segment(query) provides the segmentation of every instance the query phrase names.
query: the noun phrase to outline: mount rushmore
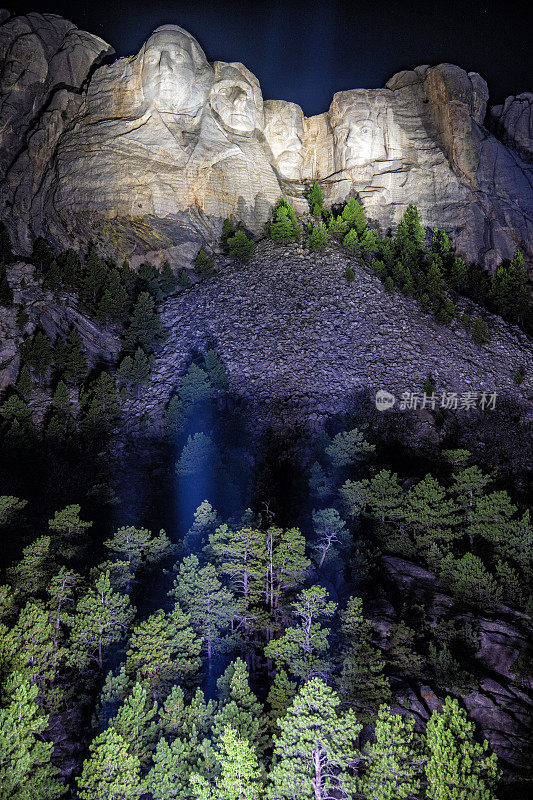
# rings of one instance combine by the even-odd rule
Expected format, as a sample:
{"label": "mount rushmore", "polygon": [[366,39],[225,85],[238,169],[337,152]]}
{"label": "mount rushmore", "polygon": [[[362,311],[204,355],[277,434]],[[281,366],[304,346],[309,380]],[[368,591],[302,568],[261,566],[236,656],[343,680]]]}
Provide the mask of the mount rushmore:
{"label": "mount rushmore", "polygon": [[305,193],[316,179],[329,205],[341,203],[353,196],[359,199],[372,223],[384,231],[397,224],[409,202],[419,206],[425,226],[443,228],[453,235],[459,252],[466,258],[483,262],[489,269],[520,247],[531,260],[533,256],[533,146],[531,142],[533,95],[520,95],[487,113],[488,87],[479,75],[450,64],[420,67],[395,74],[382,89],[356,89],[336,93],[327,112],[306,119],[299,105],[281,100],[264,100],[258,80],[242,63],[209,62],[197,41],[178,25],[164,25],[156,30],[135,56],[117,59],[108,43],[49,13],[17,17],[0,10],[0,214],[20,251],[28,253],[36,236],[44,236],[57,246],[95,242],[112,257],[168,259],[177,265],[193,257],[202,243],[217,240],[223,219],[231,215],[253,233],[260,234],[275,202],[284,195],[300,213],[307,209]]}

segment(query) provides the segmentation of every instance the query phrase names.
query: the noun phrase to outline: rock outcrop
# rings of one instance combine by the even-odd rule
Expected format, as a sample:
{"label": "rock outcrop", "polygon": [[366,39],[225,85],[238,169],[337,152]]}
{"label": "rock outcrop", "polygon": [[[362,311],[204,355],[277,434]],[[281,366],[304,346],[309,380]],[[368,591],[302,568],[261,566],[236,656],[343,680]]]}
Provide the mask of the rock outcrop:
{"label": "rock outcrop", "polygon": [[103,64],[113,51],[103,42],[51,14],[5,19],[0,28],[2,134],[0,142],[0,213],[22,249],[29,250],[33,237],[43,234],[59,245],[93,239],[113,257],[153,254],[155,258],[169,258],[175,265],[187,263],[203,241],[217,237],[223,219],[231,214],[253,232],[260,233],[275,201],[284,194],[301,211],[307,206],[303,195],[315,179],[321,184],[328,203],[339,203],[354,195],[360,199],[370,220],[383,230],[396,225],[410,201],[419,205],[425,225],[444,228],[455,237],[460,254],[492,266],[519,247],[533,257],[533,180],[530,166],[525,161],[528,134],[509,109],[501,114],[506,146],[483,127],[488,94],[483,78],[448,64],[397,73],[383,89],[337,92],[327,113],[306,119],[297,105],[283,101],[263,101],[258,79],[241,63],[209,62],[195,38],[176,25],[164,25],[151,36],[137,55]]}
{"label": "rock outcrop", "polygon": [[[64,339],[71,329],[75,329],[79,334],[83,343],[89,369],[115,362],[120,351],[121,344],[118,336],[100,327],[78,308],[78,301],[75,295],[64,292],[59,295],[43,289],[41,280],[36,277],[33,265],[16,262],[8,267],[8,276],[14,297],[14,307],[2,307],[0,318],[0,394],[16,382],[20,367],[20,346],[24,338],[33,335],[37,329],[42,329],[53,343],[58,336]],[[32,404],[36,420],[40,421],[51,399],[50,393],[38,386]],[[23,309],[27,317],[21,324],[17,318],[19,309]]]}
{"label": "rock outcrop", "polygon": [[490,123],[499,139],[518,153],[527,162],[533,164],[533,93],[523,93],[515,97],[508,97],[503,105],[493,106],[490,112]]}
{"label": "rock outcrop", "polygon": [[[531,779],[531,758],[533,754],[533,739],[531,735],[533,720],[533,687],[530,680],[520,681],[513,673],[512,667],[522,649],[526,648],[531,638],[531,622],[530,617],[501,605],[493,615],[486,615],[480,610],[459,604],[447,594],[446,587],[439,583],[434,573],[400,557],[386,556],[382,560],[384,576],[390,581],[387,597],[382,596],[369,607],[382,643],[386,647],[386,638],[391,626],[397,619],[397,610],[388,598],[397,595],[400,606],[408,597],[410,603],[420,603],[425,607],[427,624],[432,627],[444,617],[453,614],[454,620],[471,623],[478,634],[479,648],[470,669],[479,669],[479,682],[475,689],[463,695],[462,699],[470,717],[477,723],[482,733],[498,756],[506,779],[519,775]],[[405,705],[420,723],[425,723],[434,709],[441,707],[446,692],[439,690],[434,686],[408,681],[399,693],[405,700]]]}

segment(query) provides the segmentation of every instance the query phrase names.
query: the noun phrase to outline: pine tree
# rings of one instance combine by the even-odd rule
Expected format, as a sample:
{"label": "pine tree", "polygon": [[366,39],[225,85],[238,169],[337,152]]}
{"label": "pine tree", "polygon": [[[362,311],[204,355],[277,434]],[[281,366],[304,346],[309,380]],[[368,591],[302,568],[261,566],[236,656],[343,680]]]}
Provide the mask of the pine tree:
{"label": "pine tree", "polygon": [[362,256],[368,255],[368,257],[379,250],[379,237],[378,232],[367,227],[359,237],[358,250]]}
{"label": "pine tree", "polygon": [[136,571],[143,564],[155,564],[164,559],[172,550],[172,546],[164,530],[160,531],[158,535],[153,535],[148,529],[139,529],[132,526],[123,526],[116,531],[112,538],[105,540],[103,544],[121,559],[127,561],[132,570]]}
{"label": "pine tree", "polygon": [[406,523],[414,531],[417,547],[421,549],[426,549],[433,543],[448,543],[461,534],[457,527],[460,521],[457,504],[448,496],[445,488],[434,478],[429,474],[406,493],[404,510]]}
{"label": "pine tree", "polygon": [[328,231],[331,237],[344,242],[344,237],[346,236],[349,227],[347,222],[340,216],[334,217],[332,216],[328,224]]}
{"label": "pine tree", "polygon": [[66,415],[70,414],[72,406],[68,389],[65,383],[61,379],[57,384],[52,401],[52,407],[58,412],[64,413]]}
{"label": "pine tree", "polygon": [[138,292],[147,292],[153,297],[156,302],[160,302],[163,298],[163,293],[160,284],[160,276],[156,268],[150,263],[145,262],[140,265],[137,275],[137,288]]}
{"label": "pine tree", "polygon": [[16,672],[31,684],[37,687],[39,701],[49,706],[53,704],[52,687],[60,663],[64,656],[64,651],[55,647],[54,632],[47,609],[41,601],[30,601],[23,608],[14,627],[2,636],[2,668],[9,673]]}
{"label": "pine tree", "polygon": [[310,468],[309,487],[311,494],[317,501],[321,502],[326,500],[331,495],[333,486],[331,478],[326,474],[322,466],[319,462],[314,462]]}
{"label": "pine tree", "polygon": [[231,218],[226,218],[223,223],[221,234],[221,242],[223,246],[227,246],[227,239],[234,235],[236,230],[233,222]]}
{"label": "pine tree", "polygon": [[187,532],[184,541],[186,548],[194,552],[200,549],[202,544],[208,539],[209,535],[215,531],[219,523],[218,515],[216,511],[209,502],[208,500],[203,500],[193,514],[194,519],[193,523]]}
{"label": "pine tree", "polygon": [[476,317],[472,322],[471,331],[473,340],[476,344],[481,345],[488,343],[491,338],[489,328],[487,322],[480,317]]}
{"label": "pine tree", "polygon": [[198,252],[194,261],[194,270],[197,275],[202,275],[208,277],[214,274],[214,264],[213,259],[208,256],[203,247]]}
{"label": "pine tree", "polygon": [[140,777],[140,766],[139,759],[129,752],[128,743],[112,726],[95,738],[90,747],[90,757],[84,761],[81,777],[77,778],[79,800],[132,800],[141,796],[144,792]]}
{"label": "pine tree", "polygon": [[342,212],[342,217],[353,231],[354,230],[357,235],[361,235],[367,226],[367,222],[366,217],[362,208],[355,198],[351,198],[346,204]]}
{"label": "pine tree", "polygon": [[434,253],[438,255],[444,264],[446,271],[450,268],[454,260],[454,246],[452,240],[444,230],[434,229],[431,238],[431,253]]}
{"label": "pine tree", "polygon": [[273,240],[289,242],[298,240],[300,231],[297,219],[293,208],[286,200],[280,199],[276,204],[273,211],[273,220],[268,226],[268,233]]}
{"label": "pine tree", "polygon": [[165,261],[162,266],[159,280],[163,296],[166,297],[173,293],[177,287],[178,281],[168,261]]}
{"label": "pine tree", "polygon": [[52,291],[54,291],[62,287],[63,283],[63,279],[62,272],[55,258],[51,263],[44,277],[43,284],[43,288]]}
{"label": "pine tree", "polygon": [[359,248],[359,240],[358,235],[355,229],[351,228],[344,237],[343,242],[344,247],[351,252],[357,252]]}
{"label": "pine tree", "polygon": [[464,260],[458,257],[454,258],[452,266],[448,277],[448,281],[452,289],[454,289],[461,294],[465,292],[468,284],[468,270]]}
{"label": "pine tree", "polygon": [[416,250],[421,251],[424,245],[426,233],[421,223],[421,217],[416,206],[410,203],[407,208],[398,227],[395,238],[396,245],[400,251],[408,250],[410,246],[414,246]]}
{"label": "pine tree", "polygon": [[312,226],[308,234],[308,242],[311,248],[316,250],[320,250],[330,245],[330,237],[326,226],[322,221],[316,225]]}
{"label": "pine tree", "polygon": [[447,697],[442,711],[433,711],[426,728],[426,738],[429,755],[425,769],[428,783],[427,796],[432,800],[477,800],[495,800],[494,789],[499,776],[495,754],[488,755],[488,744],[485,739],[482,746],[474,740],[475,725],[467,719],[466,712],[459,706],[458,701]]}
{"label": "pine tree", "polygon": [[75,607],[76,596],[78,592],[81,581],[81,575],[66,567],[61,567],[58,573],[53,576],[47,589],[48,600],[47,601],[47,607],[50,614],[50,620],[54,634],[54,645],[57,650],[61,636],[61,626],[71,624],[73,619],[73,614]]}
{"label": "pine tree", "polygon": [[341,630],[341,673],[339,681],[340,694],[344,701],[349,703],[357,712],[358,719],[367,722],[373,719],[380,704],[388,702],[391,696],[390,684],[384,673],[385,664],[380,653],[372,644],[373,627],[371,622],[363,617],[361,598],[351,597],[348,601],[346,608],[341,614],[342,625]]}
{"label": "pine tree", "polygon": [[18,595],[27,596],[34,596],[47,586],[53,571],[53,560],[51,550],[51,541],[49,536],[41,536],[22,549],[22,558],[7,570],[8,579]]}
{"label": "pine tree", "polygon": [[123,358],[118,367],[116,374],[117,380],[121,385],[128,386],[132,386],[132,377],[133,359],[129,354]]}
{"label": "pine tree", "polygon": [[326,454],[330,460],[333,467],[337,469],[354,465],[365,461],[375,450],[375,446],[369,443],[365,440],[363,431],[358,428],[354,428],[348,431],[343,431],[337,434],[326,448]]}
{"label": "pine tree", "polygon": [[177,737],[190,740],[195,734],[200,742],[211,730],[215,707],[213,699],[206,703],[203,691],[198,687],[188,706],[185,701],[184,693],[180,686],[174,684],[159,713],[159,726],[164,735],[171,740]]}
{"label": "pine tree", "polygon": [[97,308],[96,315],[97,319],[107,322],[121,324],[127,319],[131,301],[128,292],[122,282],[120,272],[116,269],[111,269],[106,278],[106,287],[102,294]]}
{"label": "pine tree", "polygon": [[158,709],[156,701],[149,701],[146,687],[139,683],[135,683],[130,694],[125,699],[117,713],[109,722],[109,727],[115,729],[129,745],[129,752],[137,758],[142,766],[146,766],[150,759],[156,743],[158,730],[156,719]]}
{"label": "pine tree", "polygon": [[178,274],[178,286],[181,288],[186,289],[191,286],[191,280],[187,271],[185,268],[182,268]]}
{"label": "pine tree", "polygon": [[356,744],[361,729],[352,710],[342,713],[339,708],[340,700],[334,691],[319,679],[313,678],[300,689],[287,713],[279,722],[281,733],[275,740],[273,767],[270,772],[270,784],[267,794],[269,800],[293,800],[297,798],[313,798],[323,800],[334,797],[340,800],[351,800],[356,789],[356,781],[351,771],[359,756]]}
{"label": "pine tree", "polygon": [[214,718],[213,731],[215,738],[220,738],[225,728],[229,725],[233,727],[238,736],[247,740],[257,752],[263,752],[267,743],[265,710],[250,688],[248,672],[246,665],[242,659],[236,658],[228,667],[217,683],[219,690],[219,708]]}
{"label": "pine tree", "polygon": [[44,714],[37,702],[38,687],[31,684],[18,673],[8,678],[3,688],[0,712],[0,784],[2,796],[11,800],[53,800],[64,793],[64,788],[56,779],[57,770],[51,764],[53,744],[44,740],[43,736],[48,724],[48,715]]}
{"label": "pine tree", "polygon": [[285,667],[295,676],[304,681],[315,675],[325,675],[328,671],[328,662],[324,656],[329,648],[328,636],[331,630],[322,627],[320,619],[331,617],[335,612],[336,604],[328,599],[328,592],[323,586],[315,585],[308,589],[304,589],[292,605],[292,614],[296,621],[294,625],[288,628],[281,637],[268,643],[264,649],[265,657],[274,659],[278,668]]}
{"label": "pine tree", "polygon": [[74,666],[85,667],[93,661],[102,669],[105,653],[110,646],[122,640],[128,631],[135,613],[127,597],[112,590],[108,571],[97,578],[94,586],[77,602],[75,614],[71,624],[71,652],[69,660]]}
{"label": "pine tree", "polygon": [[394,674],[416,679],[421,677],[425,660],[416,652],[415,637],[415,631],[411,628],[401,619],[400,622],[392,626],[387,635],[388,661]]}
{"label": "pine tree", "polygon": [[124,259],[121,270],[120,269],[121,282],[125,289],[131,301],[134,298],[136,290],[137,276],[135,272],[131,267],[127,259]]}
{"label": "pine tree", "polygon": [[244,232],[245,231],[237,230],[234,235],[229,237],[227,240],[228,253],[230,258],[239,261],[247,261],[253,254],[255,247],[254,241],[249,239]]}
{"label": "pine tree", "polygon": [[531,304],[531,286],[527,269],[522,253],[517,248],[510,263],[500,265],[496,270],[491,279],[491,299],[497,312],[510,321],[520,323],[525,319]]}
{"label": "pine tree", "polygon": [[40,272],[44,274],[54,259],[54,252],[46,240],[42,237],[37,237],[34,242],[32,251],[31,262]]}
{"label": "pine tree", "polygon": [[231,726],[227,726],[222,733],[217,754],[217,758],[220,773],[212,788],[204,776],[194,773],[191,778],[195,797],[199,800],[212,797],[218,800],[261,800],[264,793],[261,777],[261,768],[254,750],[246,739],[239,737],[238,733]]}
{"label": "pine tree", "polygon": [[95,248],[91,247],[88,254],[82,279],[80,289],[80,297],[89,307],[94,308],[99,296],[104,286],[108,270],[104,262],[101,261]]}
{"label": "pine tree", "polygon": [[267,702],[270,707],[269,716],[271,726],[275,733],[279,734],[280,730],[278,722],[286,714],[288,709],[294,701],[297,689],[297,684],[289,679],[287,672],[283,669],[279,669],[276,673],[267,697]]}
{"label": "pine tree", "polygon": [[487,570],[480,558],[471,553],[467,552],[461,558],[455,559],[451,553],[447,553],[440,563],[440,579],[458,600],[476,605],[482,608],[491,610],[497,608],[502,598],[502,588]]}
{"label": "pine tree", "polygon": [[93,523],[88,521],[83,521],[80,517],[81,506],[78,504],[73,504],[60,511],[55,512],[53,519],[49,520],[48,525],[49,529],[55,533],[54,542],[54,549],[69,560],[82,552],[86,544],[84,540],[87,531],[92,527]]}
{"label": "pine tree", "polygon": [[32,368],[41,378],[45,377],[52,363],[52,347],[45,333],[40,330],[38,330],[32,339],[26,339],[21,346],[20,351],[22,361]]}
{"label": "pine tree", "polygon": [[204,361],[205,367],[211,386],[216,390],[222,390],[227,388],[229,380],[226,368],[215,350],[209,349],[206,354]]}
{"label": "pine tree", "polygon": [[265,575],[266,557],[265,536],[263,532],[254,528],[244,527],[233,532],[225,523],[209,536],[209,544],[218,562],[221,573],[228,576],[238,594],[243,596],[246,601],[252,601],[260,596],[264,589],[263,576]]}
{"label": "pine tree", "polygon": [[201,640],[191,628],[189,618],[177,605],[169,613],[160,610],[135,626],[130,638],[126,662],[126,672],[131,675],[138,675],[147,685],[154,699],[160,699],[167,694],[171,685],[180,680],[192,680],[201,666]]}
{"label": "pine tree", "polygon": [[298,528],[282,529],[271,526],[267,531],[265,540],[266,550],[266,579],[265,598],[271,612],[276,612],[285,598],[285,594],[297,588],[304,580],[311,563],[305,554],[306,543],[305,538]]}
{"label": "pine tree", "polygon": [[188,437],[187,441],[183,448],[179,459],[176,464],[175,470],[178,477],[192,477],[199,474],[214,473],[220,468],[221,462],[218,450],[212,438],[202,432],[200,432]]}
{"label": "pine tree", "polygon": [[156,310],[153,297],[147,292],[141,292],[136,301],[130,319],[123,336],[123,348],[126,353],[134,353],[140,346],[146,353],[150,353],[162,346],[168,335],[168,331],[163,325]]}
{"label": "pine tree", "polygon": [[61,270],[63,282],[68,286],[73,287],[77,287],[81,280],[81,265],[79,256],[77,252],[71,248],[70,248],[59,255],[57,260]]}
{"label": "pine tree", "polygon": [[26,400],[30,398],[33,392],[33,381],[27,365],[23,364],[15,387],[18,393]]}
{"label": "pine tree", "polygon": [[315,544],[315,549],[317,553],[318,569],[320,570],[324,563],[326,557],[331,558],[338,554],[338,550],[343,548],[346,544],[346,537],[347,533],[345,523],[341,518],[338,512],[335,508],[327,508],[319,511],[313,510],[312,515],[313,527],[316,539]]}
{"label": "pine tree", "polygon": [[196,403],[201,403],[210,399],[213,395],[213,385],[210,379],[209,373],[193,362],[189,367],[181,379],[179,389],[179,395],[181,399],[186,406],[191,406]]}
{"label": "pine tree", "polygon": [[211,667],[212,656],[224,648],[227,633],[235,612],[235,601],[231,592],[223,586],[218,578],[216,569],[211,563],[201,568],[198,557],[194,554],[185,558],[182,562],[170,593],[189,616],[193,629],[201,635],[208,659],[209,667]]}
{"label": "pine tree", "polygon": [[345,271],[344,274],[345,279],[349,282],[351,282],[355,280],[355,274],[351,266],[348,266]]}
{"label": "pine tree", "polygon": [[117,387],[114,378],[106,372],[102,372],[99,377],[90,384],[88,392],[83,398],[84,414],[82,421],[82,427],[87,434],[94,437],[106,436],[121,422],[122,412]]}
{"label": "pine tree", "polygon": [[27,500],[22,500],[13,496],[8,496],[0,495],[0,526],[10,523],[17,513],[25,508],[27,504]]}
{"label": "pine tree", "polygon": [[308,203],[312,214],[316,217],[320,217],[324,206],[324,196],[318,182],[315,181],[307,197]]}
{"label": "pine tree", "polygon": [[153,758],[153,765],[146,777],[145,786],[153,800],[193,800],[195,795],[191,786],[191,776],[198,767],[198,743],[196,737],[188,740],[176,738],[170,744],[163,738],[159,739]]}
{"label": "pine tree", "polygon": [[382,705],[379,710],[375,731],[376,741],[365,745],[363,753],[367,767],[359,783],[359,789],[366,800],[402,800],[419,796],[421,768],[424,760],[422,745],[414,731],[414,717],[410,716],[403,717],[392,713],[386,705]]}
{"label": "pine tree", "polygon": [[86,377],[88,366],[84,346],[80,335],[76,329],[72,328],[68,334],[65,343],[66,347],[63,378],[66,382],[77,385]]}
{"label": "pine tree", "polygon": [[403,507],[404,501],[404,496],[396,474],[386,470],[382,470],[372,478],[356,482],[348,480],[342,486],[339,493],[349,512],[350,516],[357,517],[364,509],[381,523],[401,519],[404,515]]}
{"label": "pine tree", "polygon": [[13,448],[13,451],[18,453],[22,447],[23,449],[31,447],[35,442],[37,438],[37,430],[33,420],[33,413],[30,407],[17,394],[11,394],[0,408],[1,415],[3,419],[7,424],[4,429],[4,446],[9,445]]}

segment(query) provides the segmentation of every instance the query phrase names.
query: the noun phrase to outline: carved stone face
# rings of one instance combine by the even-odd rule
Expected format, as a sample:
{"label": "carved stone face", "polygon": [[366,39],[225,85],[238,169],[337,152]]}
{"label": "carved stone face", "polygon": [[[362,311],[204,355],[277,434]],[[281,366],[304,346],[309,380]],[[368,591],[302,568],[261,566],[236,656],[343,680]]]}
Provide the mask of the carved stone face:
{"label": "carved stone face", "polygon": [[233,63],[215,62],[215,81],[210,94],[210,105],[215,116],[228,132],[244,135],[252,135],[256,128],[262,129],[264,124],[262,93],[257,78],[240,63]]}
{"label": "carved stone face", "polygon": [[348,170],[368,165],[375,161],[389,158],[387,144],[390,133],[388,126],[392,113],[383,102],[371,100],[365,89],[336,93],[330,108],[329,115],[335,143],[335,157],[337,169]]}
{"label": "carved stone face", "polygon": [[303,140],[304,134],[302,109],[296,104],[284,101],[266,101],[264,105],[265,123],[264,134],[273,156],[279,173],[283,177],[289,179],[300,179],[304,157],[303,146]]}
{"label": "carved stone face", "polygon": [[141,63],[141,77],[144,96],[158,111],[189,116],[194,116],[206,104],[213,81],[213,71],[199,45],[193,37],[177,25],[165,25],[155,31],[141,50],[138,57]]}

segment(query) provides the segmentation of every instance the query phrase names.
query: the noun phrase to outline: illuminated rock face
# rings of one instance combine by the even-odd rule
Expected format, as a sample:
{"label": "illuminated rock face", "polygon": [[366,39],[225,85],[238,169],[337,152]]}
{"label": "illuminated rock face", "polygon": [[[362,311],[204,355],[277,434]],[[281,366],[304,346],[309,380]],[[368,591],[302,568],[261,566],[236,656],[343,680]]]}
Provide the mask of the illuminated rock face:
{"label": "illuminated rock face", "polygon": [[[0,147],[2,215],[20,246],[28,250],[35,235],[46,235],[58,244],[94,239],[108,255],[168,258],[176,264],[188,262],[203,241],[217,239],[223,219],[231,214],[254,233],[260,233],[278,197],[286,196],[300,213],[306,210],[305,191],[317,179],[328,203],[340,203],[353,196],[359,198],[371,222],[383,230],[396,226],[409,202],[418,204],[425,226],[445,228],[454,236],[461,254],[492,266],[519,246],[532,257],[532,167],[483,128],[488,93],[485,82],[477,75],[448,64],[397,73],[383,89],[357,89],[336,93],[328,112],[306,119],[298,105],[284,101],[263,101],[259,80],[241,63],[208,62],[197,40],[177,25],[165,25],[155,31],[136,56],[99,64],[112,50],[99,39],[75,30],[70,23],[48,14],[9,19],[0,28],[0,54],[5,60],[0,85],[3,128]],[[523,157],[527,132],[520,98],[498,113],[499,129]]]}

